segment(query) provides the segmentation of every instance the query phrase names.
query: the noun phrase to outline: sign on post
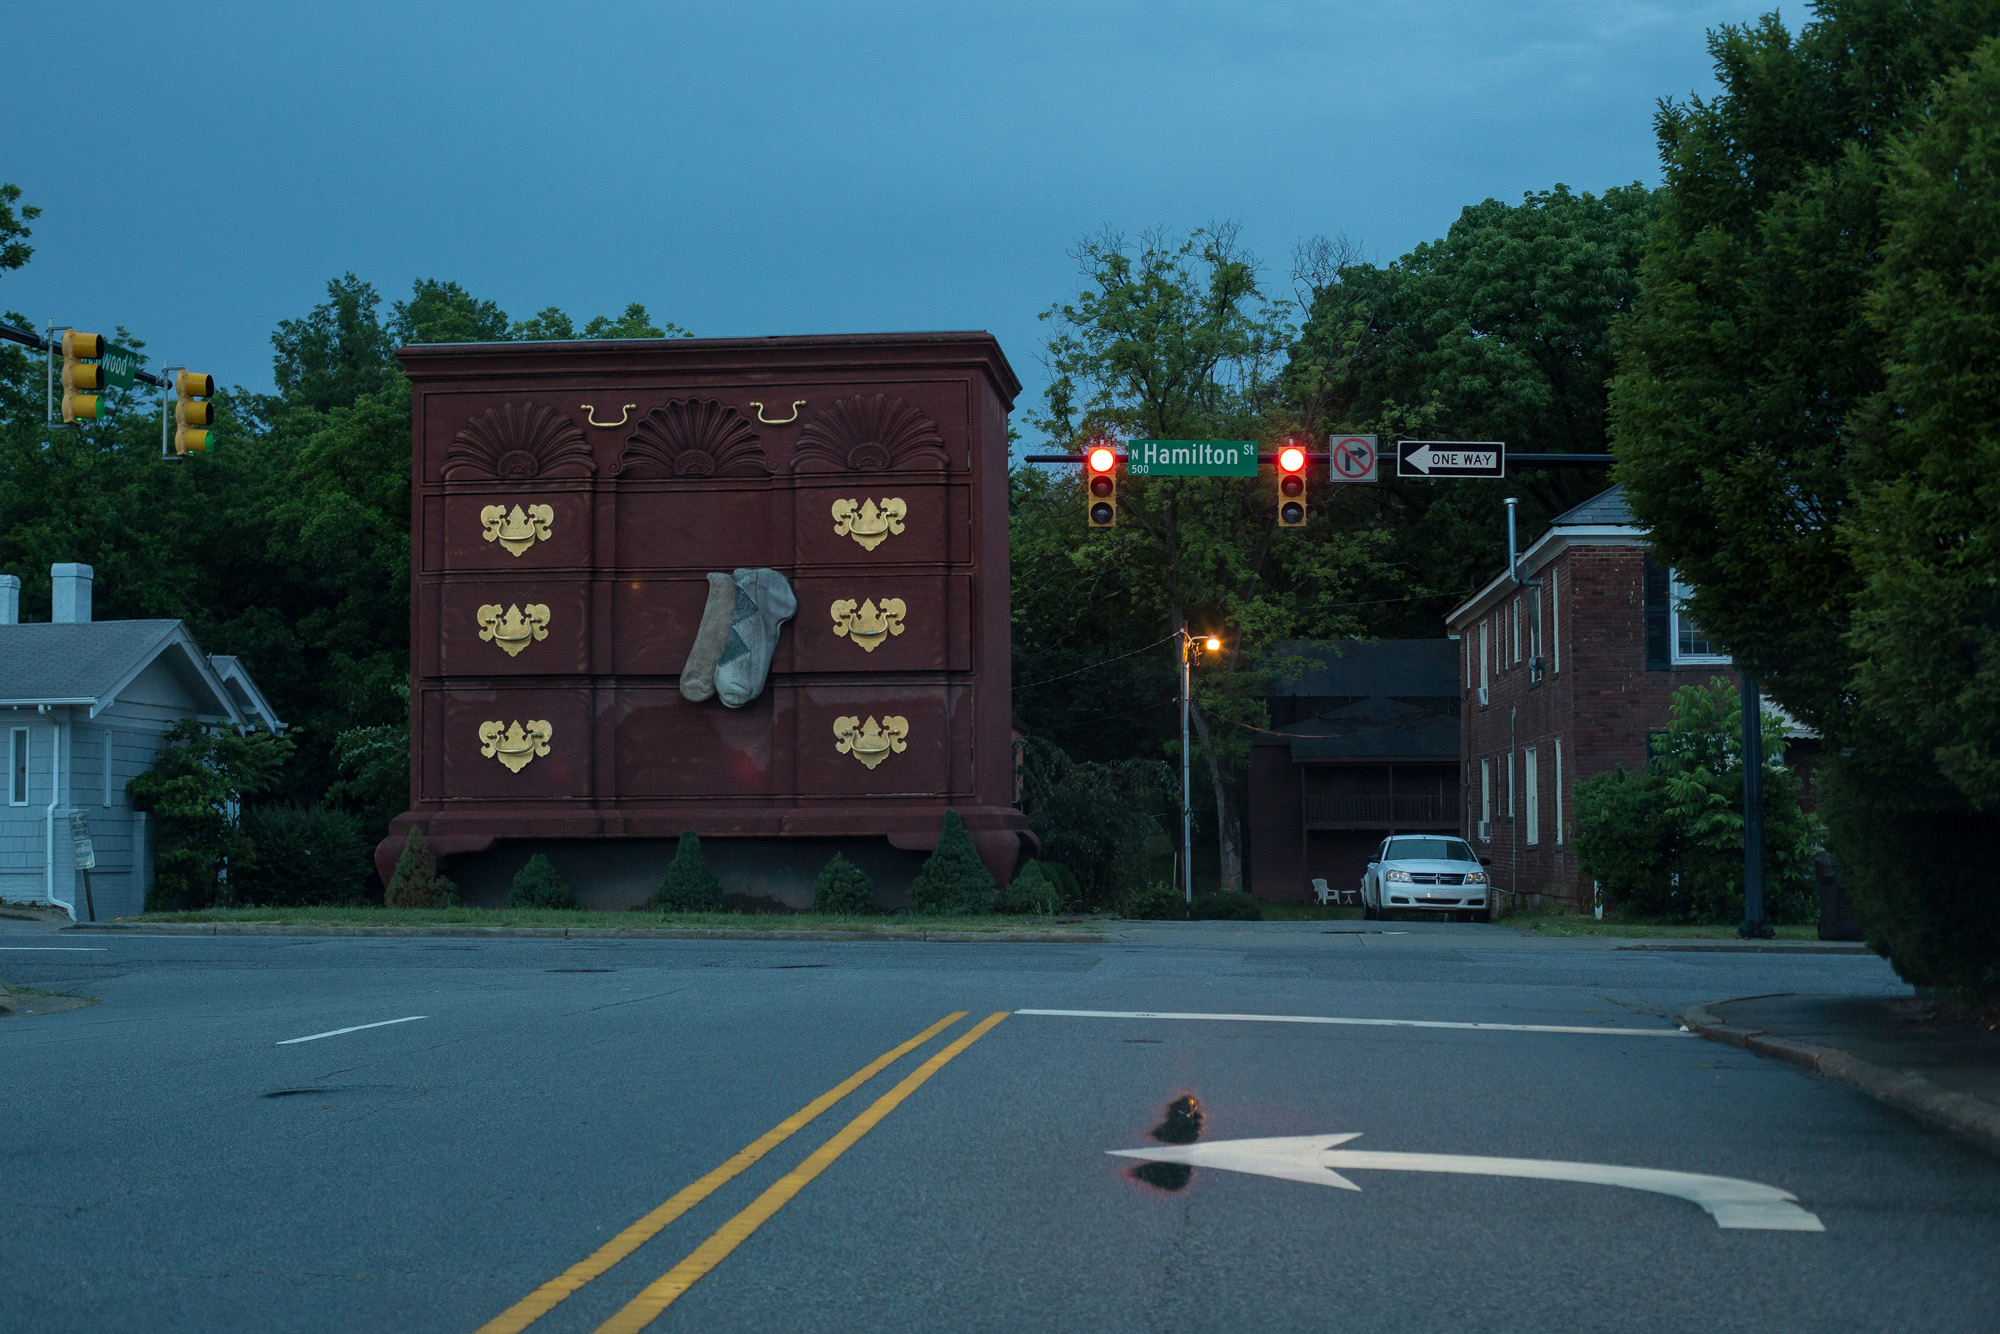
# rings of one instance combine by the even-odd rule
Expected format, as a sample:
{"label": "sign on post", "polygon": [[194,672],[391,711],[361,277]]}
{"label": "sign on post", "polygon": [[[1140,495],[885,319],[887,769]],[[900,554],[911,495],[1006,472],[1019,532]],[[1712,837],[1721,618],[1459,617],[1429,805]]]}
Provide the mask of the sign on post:
{"label": "sign on post", "polygon": [[1135,440],[1129,441],[1126,471],[1131,476],[1230,476],[1253,477],[1257,474],[1258,447],[1254,440]]}
{"label": "sign on post", "polygon": [[68,816],[75,864],[78,869],[86,870],[95,869],[94,849],[88,826],[87,813],[80,811],[71,811]]}
{"label": "sign on post", "polygon": [[128,390],[134,388],[139,362],[138,353],[107,344],[100,362],[107,385]]}
{"label": "sign on post", "polygon": [[1373,434],[1358,434],[1335,437],[1330,441],[1329,451],[1331,479],[1337,482],[1375,482],[1378,478],[1379,453],[1377,436]]}
{"label": "sign on post", "polygon": [[1447,478],[1501,478],[1505,476],[1505,442],[1468,442],[1400,440],[1398,444],[1398,476],[1404,477]]}

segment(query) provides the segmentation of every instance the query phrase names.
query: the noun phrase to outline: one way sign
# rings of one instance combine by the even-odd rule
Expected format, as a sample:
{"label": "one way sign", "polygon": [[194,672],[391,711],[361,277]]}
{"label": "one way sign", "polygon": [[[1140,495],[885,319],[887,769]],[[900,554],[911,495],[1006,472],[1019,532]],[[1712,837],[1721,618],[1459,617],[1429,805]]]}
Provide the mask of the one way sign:
{"label": "one way sign", "polygon": [[1403,440],[1398,442],[1398,476],[1403,477],[1455,478],[1462,477],[1500,478],[1505,476],[1505,442],[1468,442]]}

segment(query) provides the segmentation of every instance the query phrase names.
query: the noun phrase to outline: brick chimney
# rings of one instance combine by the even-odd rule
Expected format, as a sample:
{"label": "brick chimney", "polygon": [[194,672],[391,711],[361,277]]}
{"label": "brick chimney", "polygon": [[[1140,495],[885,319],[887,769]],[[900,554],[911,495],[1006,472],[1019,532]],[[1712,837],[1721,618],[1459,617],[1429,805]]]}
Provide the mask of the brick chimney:
{"label": "brick chimney", "polygon": [[51,565],[52,593],[52,623],[86,623],[92,620],[92,588],[94,573],[92,566],[76,563],[59,563]]}
{"label": "brick chimney", "polygon": [[18,576],[10,575],[0,575],[0,624],[19,624],[19,603],[21,582]]}

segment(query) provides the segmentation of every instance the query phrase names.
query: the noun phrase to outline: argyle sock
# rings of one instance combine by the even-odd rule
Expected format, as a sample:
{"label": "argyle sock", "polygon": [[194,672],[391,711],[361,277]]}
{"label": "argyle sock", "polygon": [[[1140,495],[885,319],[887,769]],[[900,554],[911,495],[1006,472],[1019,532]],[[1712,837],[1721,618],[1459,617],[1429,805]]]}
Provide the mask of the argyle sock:
{"label": "argyle sock", "polygon": [[782,574],[768,568],[735,570],[734,577],[738,595],[727,640],[715,668],[716,690],[726,707],[738,708],[755,698],[763,690],[782,624],[793,617],[798,607],[794,591]]}
{"label": "argyle sock", "polygon": [[730,635],[731,621],[740,594],[733,579],[729,575],[710,573],[707,599],[694,641],[680,679],[680,689],[685,698],[694,702],[706,701],[715,694],[714,680],[718,660]]}

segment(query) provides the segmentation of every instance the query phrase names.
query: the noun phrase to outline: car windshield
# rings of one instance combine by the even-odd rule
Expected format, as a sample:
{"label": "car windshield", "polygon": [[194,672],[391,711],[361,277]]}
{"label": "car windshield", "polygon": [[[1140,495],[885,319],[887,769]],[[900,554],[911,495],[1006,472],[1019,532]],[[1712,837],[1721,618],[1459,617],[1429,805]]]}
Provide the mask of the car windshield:
{"label": "car windshield", "polygon": [[1468,845],[1462,840],[1450,838],[1398,838],[1390,841],[1385,856],[1387,860],[1431,859],[1471,862],[1477,860]]}

